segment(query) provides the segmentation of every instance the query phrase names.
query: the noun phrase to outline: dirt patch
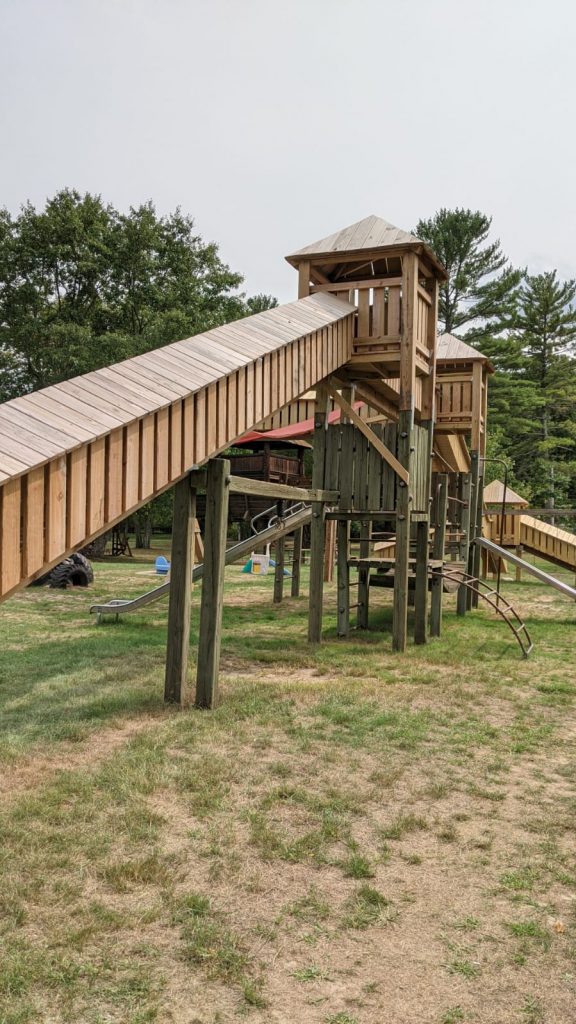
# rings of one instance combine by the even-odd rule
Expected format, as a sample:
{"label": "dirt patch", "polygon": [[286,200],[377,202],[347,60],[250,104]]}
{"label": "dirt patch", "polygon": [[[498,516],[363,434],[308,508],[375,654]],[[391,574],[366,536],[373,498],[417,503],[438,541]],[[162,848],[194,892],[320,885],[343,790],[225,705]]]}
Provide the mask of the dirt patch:
{"label": "dirt patch", "polygon": [[36,753],[17,759],[14,763],[4,767],[0,779],[0,801],[7,801],[37,787],[48,783],[55,774],[94,766],[103,761],[127,742],[134,736],[146,730],[158,720],[158,716],[147,715],[141,718],[133,719],[108,728],[98,730],[80,743],[64,743],[60,745],[57,752],[49,755]]}

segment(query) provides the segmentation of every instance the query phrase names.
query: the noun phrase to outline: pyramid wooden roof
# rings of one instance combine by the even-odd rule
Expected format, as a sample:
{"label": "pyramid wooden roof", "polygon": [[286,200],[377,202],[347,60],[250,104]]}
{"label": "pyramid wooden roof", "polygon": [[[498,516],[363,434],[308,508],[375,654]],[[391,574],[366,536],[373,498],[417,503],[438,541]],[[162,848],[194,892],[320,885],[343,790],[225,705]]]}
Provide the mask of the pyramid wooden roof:
{"label": "pyramid wooden roof", "polygon": [[440,278],[446,279],[447,275],[444,267],[429,247],[414,235],[395,226],[377,215],[370,215],[355,223],[337,231],[285,257],[289,263],[296,267],[303,260],[312,257],[322,257],[358,254],[374,251],[410,250],[425,254]]}
{"label": "pyramid wooden roof", "polygon": [[485,363],[491,372],[493,372],[492,365],[487,357],[464,341],[449,333],[444,333],[438,337],[436,352],[437,361],[481,361]]}
{"label": "pyramid wooden roof", "polygon": [[529,502],[518,494],[509,486],[506,487],[506,491],[504,496],[504,485],[502,481],[498,480],[494,480],[484,488],[483,495],[484,504],[502,504],[504,497],[506,505],[521,507],[529,507]]}

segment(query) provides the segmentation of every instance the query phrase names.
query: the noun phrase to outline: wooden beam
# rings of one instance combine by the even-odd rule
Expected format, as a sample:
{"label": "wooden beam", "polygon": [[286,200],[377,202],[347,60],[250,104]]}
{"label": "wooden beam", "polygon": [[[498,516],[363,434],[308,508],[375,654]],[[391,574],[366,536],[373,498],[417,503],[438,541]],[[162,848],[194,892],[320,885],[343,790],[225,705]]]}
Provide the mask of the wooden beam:
{"label": "wooden beam", "polygon": [[261,481],[246,477],[231,475],[229,487],[230,493],[250,494],[265,497],[289,499],[307,502],[313,502],[317,501],[333,504],[338,501],[339,494],[338,490],[328,490],[321,488],[305,488],[273,482]]}
{"label": "wooden beam", "polygon": [[[321,642],[322,626],[323,597],[324,548],[325,538],[324,504],[317,501],[312,503],[312,516],[310,530],[311,541],[310,562],[309,607],[308,639],[312,644]],[[312,480],[313,488],[320,490],[324,485],[329,405],[329,390],[321,385],[316,392],[314,441],[313,446],[313,463]]]}
{"label": "wooden beam", "polygon": [[[435,505],[436,511],[436,519],[433,546],[433,560],[437,562],[444,559],[448,498],[448,474],[438,474],[438,488]],[[443,580],[441,574],[433,574],[431,592],[430,635],[438,638],[441,634],[443,587]]]}
{"label": "wooden beam", "polygon": [[311,260],[302,260],[298,267],[298,299],[308,296],[310,293],[310,280]]}
{"label": "wooden beam", "polygon": [[191,487],[189,478],[185,477],[174,487],[174,500],[170,576],[167,648],[164,697],[165,702],[182,704],[187,682],[192,578],[194,559],[194,543],[196,504],[196,490]]}
{"label": "wooden beam", "polygon": [[402,332],[400,350],[400,382],[399,407],[401,411],[413,410],[415,403],[416,335],[417,312],[418,258],[414,253],[407,253],[402,259],[403,270],[402,275]]}
{"label": "wooden beam", "polygon": [[355,411],[343,398],[335,388],[330,387],[328,390],[330,395],[350,420],[376,449],[382,457],[407,486],[409,482],[409,473],[389,450],[368,425],[358,415]]}
{"label": "wooden beam", "polygon": [[421,521],[416,524],[416,557],[415,580],[414,609],[414,640],[416,644],[425,644],[427,640],[428,626],[427,620],[428,604],[428,574],[429,552],[429,522]]}
{"label": "wooden beam", "polygon": [[197,707],[212,708],[217,704],[223,599],[227,525],[230,464],[227,460],[213,459],[208,463],[207,478],[204,568],[200,613],[198,654],[197,661],[196,702]]}
{"label": "wooden beam", "polygon": [[[471,502],[472,480],[471,473],[462,474],[462,499],[464,503],[461,514],[461,529],[463,534],[460,553],[464,566],[464,572],[468,571],[469,556],[470,552]],[[461,616],[466,614],[468,602],[468,594],[469,590],[463,584],[458,588],[457,599],[457,614]]]}
{"label": "wooden beam", "polygon": [[[348,636],[350,627],[349,551],[350,531],[350,522],[346,519],[339,519],[337,526],[337,631],[339,636]],[[340,510],[349,510],[353,502],[354,446],[355,429],[353,425],[348,423],[341,426],[342,441],[339,471],[340,505]]]}
{"label": "wooden beam", "polygon": [[[281,603],[283,598],[284,576],[285,552],[285,536],[283,535],[276,540],[274,548],[274,557],[275,565],[273,599],[274,603]],[[282,519],[283,513],[283,503],[280,499],[277,504],[277,513],[278,519]]]}
{"label": "wooden beam", "polygon": [[301,527],[294,532],[293,539],[293,552],[292,569],[291,592],[291,597],[298,597],[300,593],[300,574],[302,555],[302,549],[303,529]]}
{"label": "wooden beam", "polygon": [[[348,291],[353,288],[361,290],[362,289],[392,287],[399,287],[402,282],[402,278],[397,276],[388,278],[384,277],[373,279],[352,280],[333,282],[328,281],[327,283],[314,286],[314,292],[333,292]],[[314,273],[318,273],[315,269]]]}
{"label": "wooden beam", "polygon": [[[393,615],[393,650],[401,652],[406,649],[407,638],[408,583],[411,522],[411,504],[412,498],[408,484],[404,480],[400,480],[397,493],[396,544],[396,562],[394,580]],[[413,450],[413,414],[409,411],[403,410],[399,413],[398,430],[398,455],[406,467],[410,467]]]}

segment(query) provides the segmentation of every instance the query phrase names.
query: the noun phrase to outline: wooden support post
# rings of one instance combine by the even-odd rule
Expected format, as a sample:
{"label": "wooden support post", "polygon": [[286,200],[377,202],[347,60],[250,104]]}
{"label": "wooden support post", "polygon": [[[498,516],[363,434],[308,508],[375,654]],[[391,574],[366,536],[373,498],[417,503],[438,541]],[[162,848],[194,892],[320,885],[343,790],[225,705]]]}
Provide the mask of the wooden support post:
{"label": "wooden support post", "polygon": [[[470,541],[467,572],[472,576],[478,578],[480,570],[480,562],[481,556],[479,546],[473,543],[477,535],[477,528],[478,518],[477,511],[479,502],[480,462],[478,450],[471,450],[471,490],[470,513]],[[467,606],[469,610],[475,606],[473,600],[474,595],[470,589],[467,593]]]}
{"label": "wooden support post", "polygon": [[[522,578],[522,567],[516,564],[515,577],[516,582],[521,582]],[[524,557],[524,550],[522,544],[517,544],[515,552],[517,557],[522,558]],[[521,517],[517,517],[518,519]]]}
{"label": "wooden support post", "polygon": [[293,533],[293,552],[292,569],[291,592],[291,597],[298,597],[300,593],[300,572],[302,557],[302,549],[303,529],[300,528]]}
{"label": "wooden support post", "polygon": [[[393,650],[405,651],[407,642],[408,579],[409,569],[411,516],[411,500],[410,487],[399,479],[397,493],[396,541],[393,609]],[[401,462],[408,468],[410,464],[413,417],[411,411],[401,411],[399,415],[398,430],[398,455]]]}
{"label": "wooden support post", "polygon": [[[468,572],[470,549],[471,519],[471,505],[472,477],[471,473],[462,474],[462,489],[461,491],[463,504],[461,514],[461,530],[463,535],[460,548],[460,556],[463,563],[463,568],[464,572]],[[469,589],[462,584],[458,589],[457,596],[457,614],[461,616],[465,615],[468,604],[468,597]]]}
{"label": "wooden support post", "polygon": [[416,342],[419,269],[417,255],[410,253],[402,257],[402,329],[400,347],[400,375],[397,447],[397,458],[403,469],[404,474],[398,482],[397,492],[396,547],[393,606],[393,650],[405,651],[407,640],[408,580],[410,548],[412,496],[413,486],[411,470],[412,466],[416,371]]}
{"label": "wooden support post", "polygon": [[[274,584],[273,599],[274,603],[281,603],[283,596],[285,553],[285,537],[284,535],[276,540],[274,550],[275,569],[274,576]],[[283,515],[283,501],[277,502],[277,510],[278,518],[281,519]]]}
{"label": "wooden support post", "polygon": [[428,606],[429,543],[429,519],[416,522],[416,555],[414,617],[414,638],[416,644],[426,644],[428,637],[428,624],[427,620]]}
{"label": "wooden support post", "polygon": [[[365,437],[357,436],[356,441],[355,475],[354,490],[354,505],[359,511],[360,529],[359,558],[368,558],[370,553],[370,543],[372,531],[371,521],[362,519],[361,511],[367,509],[368,501],[368,482],[369,448]],[[357,612],[357,629],[368,629],[369,623],[369,598],[370,572],[368,568],[361,567],[358,571]]]}
{"label": "wooden support post", "polygon": [[325,526],[326,533],[325,538],[324,567],[324,582],[332,582],[333,578],[333,573],[336,542],[336,521],[326,521]]}
{"label": "wooden support post", "polygon": [[171,555],[169,603],[164,699],[168,703],[182,704],[186,688],[188,663],[192,577],[194,561],[194,549],[196,502],[196,489],[191,486],[190,477],[187,476],[174,487],[174,498]]}
{"label": "wooden support post", "polygon": [[200,613],[198,656],[197,661],[196,702],[197,707],[213,708],[217,702],[224,581],[230,464],[227,460],[213,459],[208,464],[207,476],[204,567]]}
{"label": "wooden support post", "polygon": [[[443,561],[444,555],[447,514],[448,474],[439,474],[437,483],[438,489],[436,504],[436,520],[433,545],[433,560]],[[440,637],[441,632],[443,588],[443,580],[441,575],[433,573],[432,578],[430,625],[430,636]]]}
{"label": "wooden support post", "polygon": [[[480,538],[482,534],[483,518],[483,478],[482,465],[480,462],[480,470],[478,478],[477,491],[478,498],[476,508],[476,513],[475,536]],[[481,550],[480,545],[476,544],[473,547],[473,562],[472,575],[479,579],[481,572]],[[477,608],[479,601],[479,594],[473,591],[472,596],[472,607]]]}
{"label": "wooden support post", "polygon": [[[311,507],[312,516],[310,528],[310,571],[308,640],[312,643],[320,643],[322,631],[324,556],[325,531],[324,502],[312,502]],[[312,487],[322,489],[324,485],[328,414],[329,410],[329,396],[326,388],[318,387],[316,394],[316,399],[314,423]]]}
{"label": "wooden support post", "polygon": [[[348,636],[350,627],[350,582],[349,563],[350,521],[341,519],[337,524],[337,631],[339,636]],[[354,444],[355,436],[354,427],[350,424],[343,424],[341,429],[342,433],[340,465],[339,474],[339,488],[340,492],[339,509],[343,511],[351,511],[353,502],[354,460]]]}

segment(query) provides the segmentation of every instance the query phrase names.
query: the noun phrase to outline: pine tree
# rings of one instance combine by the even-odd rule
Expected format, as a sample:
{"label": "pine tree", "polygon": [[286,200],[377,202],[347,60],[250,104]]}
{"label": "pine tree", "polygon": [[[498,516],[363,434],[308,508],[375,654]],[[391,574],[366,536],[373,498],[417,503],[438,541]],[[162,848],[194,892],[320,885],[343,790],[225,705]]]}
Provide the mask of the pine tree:
{"label": "pine tree", "polygon": [[459,209],[442,209],[430,219],[418,221],[415,231],[416,235],[430,245],[447,270],[448,282],[440,291],[439,318],[442,329],[448,333],[466,334],[466,339],[473,344],[488,336],[496,336],[513,326],[522,271],[512,268],[498,241],[488,242],[492,220],[478,211]]}
{"label": "pine tree", "polygon": [[537,396],[535,414],[536,428],[531,437],[525,437],[527,467],[534,482],[534,489],[539,499],[553,505],[558,499],[565,500],[574,494],[576,470],[576,281],[559,281],[555,271],[527,277],[521,294],[517,326],[514,341],[521,346],[523,366],[519,375],[525,385],[533,385]]}

